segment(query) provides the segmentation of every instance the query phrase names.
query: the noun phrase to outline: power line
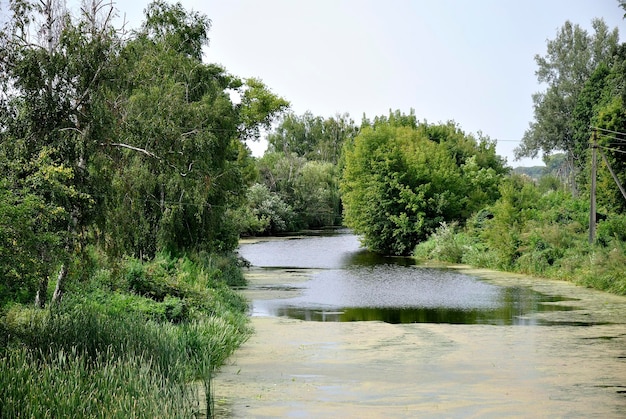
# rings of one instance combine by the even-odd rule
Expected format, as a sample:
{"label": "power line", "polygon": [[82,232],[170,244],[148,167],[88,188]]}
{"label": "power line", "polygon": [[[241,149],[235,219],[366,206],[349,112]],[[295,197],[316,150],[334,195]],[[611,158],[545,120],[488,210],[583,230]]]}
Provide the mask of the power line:
{"label": "power line", "polygon": [[589,127],[590,129],[601,131],[610,133],[615,134],[626,136],[626,133],[622,132],[615,131],[607,129],[591,126]]}
{"label": "power line", "polygon": [[626,139],[622,139],[617,137],[611,136],[609,136],[605,134],[600,134],[601,137],[604,138],[621,142],[626,142]]}
{"label": "power line", "polygon": [[622,150],[605,146],[599,145],[599,144],[595,146],[609,151],[621,153],[626,154],[626,150]]}

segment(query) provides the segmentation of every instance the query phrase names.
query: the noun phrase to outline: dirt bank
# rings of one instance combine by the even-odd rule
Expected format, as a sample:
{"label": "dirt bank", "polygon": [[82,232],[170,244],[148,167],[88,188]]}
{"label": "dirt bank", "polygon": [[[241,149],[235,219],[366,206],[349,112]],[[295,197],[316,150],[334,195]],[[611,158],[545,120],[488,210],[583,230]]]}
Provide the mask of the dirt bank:
{"label": "dirt bank", "polygon": [[[549,326],[511,326],[424,324],[390,324],[375,322],[332,323],[310,322],[268,317],[253,317],[256,332],[223,368],[214,383],[217,417],[256,418],[322,418],[331,417],[354,418],[457,417],[537,417],[624,418],[626,408],[626,299],[577,287],[567,283],[535,280],[515,275],[465,270],[485,277],[491,282],[525,284],[543,292],[577,299],[575,311],[540,313],[546,319],[557,323]],[[285,277],[265,278],[261,271],[252,271],[250,298],[277,298],[263,287],[263,283],[306,279],[302,272],[284,272]],[[295,291],[284,288],[282,296],[286,296]]]}

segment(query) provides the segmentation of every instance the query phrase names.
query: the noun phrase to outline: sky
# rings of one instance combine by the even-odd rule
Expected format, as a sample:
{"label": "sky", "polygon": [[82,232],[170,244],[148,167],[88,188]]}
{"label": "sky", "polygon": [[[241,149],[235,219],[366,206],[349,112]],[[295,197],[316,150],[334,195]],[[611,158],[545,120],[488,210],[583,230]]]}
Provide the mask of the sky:
{"label": "sky", "polygon": [[[396,109],[408,114],[413,109],[418,119],[430,123],[455,121],[464,132],[475,134],[479,132],[497,141],[497,153],[506,158],[510,166],[542,165],[541,159],[514,161],[513,152],[533,118],[532,94],[546,89],[537,82],[535,55],[545,55],[547,40],[555,38],[558,30],[568,20],[590,31],[592,18],[603,18],[610,28],[618,27],[622,43],[626,38],[626,22],[616,0],[295,0],[179,0],[184,7],[204,14],[211,19],[210,42],[204,57],[205,62],[221,64],[229,73],[244,78],[254,77],[262,80],[272,92],[288,100],[294,113],[301,114],[307,111],[324,118],[347,112],[357,124],[365,114],[370,119]],[[118,1],[116,6],[131,28],[139,27],[148,0]],[[263,154],[265,142],[250,145],[255,155]]]}

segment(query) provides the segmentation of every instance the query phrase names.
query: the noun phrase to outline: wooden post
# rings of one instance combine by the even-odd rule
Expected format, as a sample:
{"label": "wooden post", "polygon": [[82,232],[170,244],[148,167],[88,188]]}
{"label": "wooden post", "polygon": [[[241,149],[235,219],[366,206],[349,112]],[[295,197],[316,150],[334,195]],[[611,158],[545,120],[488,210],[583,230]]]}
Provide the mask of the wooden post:
{"label": "wooden post", "polygon": [[596,183],[597,161],[597,149],[596,130],[593,131],[592,142],[591,146],[592,148],[592,158],[591,179],[590,202],[590,213],[589,238],[589,243],[592,244],[595,242],[596,224]]}

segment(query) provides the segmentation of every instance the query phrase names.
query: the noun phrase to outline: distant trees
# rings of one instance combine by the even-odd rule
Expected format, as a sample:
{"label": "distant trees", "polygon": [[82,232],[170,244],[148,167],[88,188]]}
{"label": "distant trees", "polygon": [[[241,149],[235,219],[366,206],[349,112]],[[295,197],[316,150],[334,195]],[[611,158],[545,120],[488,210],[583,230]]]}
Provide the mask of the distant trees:
{"label": "distant trees", "polygon": [[308,160],[317,160],[337,164],[340,158],[343,143],[357,135],[358,129],[347,113],[324,119],[319,116],[315,116],[309,111],[300,116],[291,113],[284,116],[280,124],[268,137],[269,152],[281,152],[287,155],[293,153]]}
{"label": "distant trees", "polygon": [[416,122],[414,116],[396,112],[365,125],[355,140],[344,145],[345,168],[341,182],[345,224],[362,236],[364,244],[374,251],[386,254],[405,255],[411,253],[418,242],[423,240],[443,222],[463,221],[475,211],[499,198],[498,186],[501,178],[507,171],[502,160],[495,153],[495,143],[487,138],[476,139],[463,133],[454,123],[435,125]]}
{"label": "distant trees", "polygon": [[534,112],[535,119],[523,136],[522,143],[516,150],[516,157],[536,157],[540,151],[548,155],[555,151],[564,151],[567,155],[571,174],[581,170],[585,164],[585,154],[591,134],[588,129],[589,117],[589,95],[582,94],[585,84],[599,67],[603,71],[613,65],[618,46],[618,29],[610,30],[602,19],[593,19],[592,24],[594,33],[590,34],[578,25],[567,21],[558,32],[556,38],[548,41],[546,55],[535,55],[538,68],[536,72],[538,81],[547,85],[546,91],[533,94]]}
{"label": "distant trees", "polygon": [[[351,141],[359,130],[347,114],[326,118],[315,116],[309,111],[302,115],[288,114],[284,115],[279,124],[268,135],[268,151],[256,163],[259,184],[253,186],[249,193],[249,208],[243,213],[237,212],[241,231],[246,234],[270,234],[301,229],[317,228],[341,224],[342,211],[339,184],[343,143]],[[264,199],[258,199],[262,190]]]}

